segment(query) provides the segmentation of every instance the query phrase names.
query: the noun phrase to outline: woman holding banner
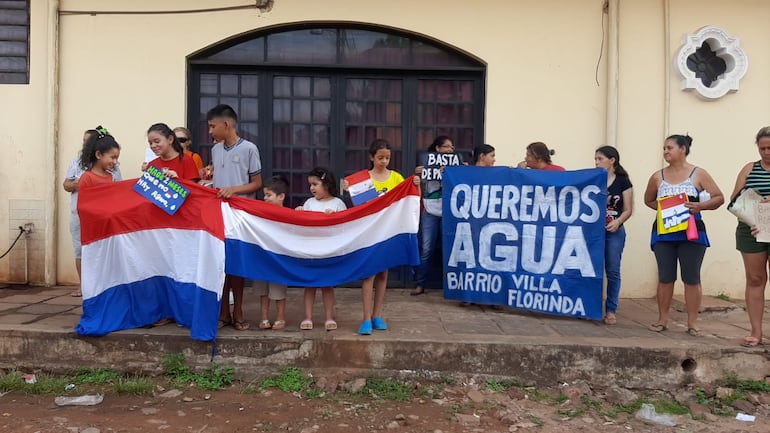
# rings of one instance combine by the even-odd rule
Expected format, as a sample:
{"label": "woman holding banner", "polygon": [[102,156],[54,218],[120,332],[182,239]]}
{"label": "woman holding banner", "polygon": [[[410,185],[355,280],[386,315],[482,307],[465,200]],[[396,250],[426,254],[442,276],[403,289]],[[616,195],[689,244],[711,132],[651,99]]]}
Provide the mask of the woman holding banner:
{"label": "woman holding banner", "polygon": [[652,229],[651,246],[656,258],[658,269],[657,303],[659,310],[659,319],[647,328],[655,333],[668,330],[669,314],[676,278],[677,260],[681,267],[681,277],[684,284],[687,313],[687,333],[695,338],[701,334],[696,325],[701,299],[700,271],[706,248],[710,245],[700,211],[717,209],[725,202],[722,193],[707,171],[687,162],[693,139],[688,135],[671,135],[664,141],[663,154],[668,166],[653,173],[648,182],[644,197],[646,206],[657,211],[657,217]]}
{"label": "woman holding banner", "polygon": [[633,210],[633,193],[632,184],[626,171],[620,164],[620,154],[613,146],[602,146],[595,151],[595,167],[607,169],[608,174],[607,188],[608,190],[606,218],[605,257],[605,271],[607,282],[607,292],[605,306],[604,324],[613,325],[617,323],[616,313],[619,302],[619,294],[621,286],[621,260],[626,238],[626,233],[623,224],[631,217]]}
{"label": "woman holding banner", "polygon": [[[746,279],[745,298],[752,333],[742,339],[742,346],[749,347],[755,347],[763,343],[762,324],[764,309],[764,292],[768,277],[768,259],[770,251],[770,243],[757,241],[756,237],[760,230],[756,226],[752,227],[739,220],[736,230],[736,249],[741,252],[745,270]],[[752,189],[764,198],[763,202],[768,200],[770,193],[770,126],[760,129],[756,136],[756,144],[761,160],[747,163],[738,175],[731,200],[734,201],[744,188]]]}
{"label": "woman holding banner", "polygon": [[[437,241],[439,237],[442,219],[442,180],[426,180],[421,187],[424,210],[421,217],[420,226],[420,233],[421,243],[420,247],[421,261],[416,273],[416,287],[410,294],[414,296],[425,293],[425,285],[427,277],[436,248]],[[447,136],[437,136],[428,148],[427,152],[442,153],[454,153],[455,147],[451,139]],[[415,170],[415,174],[420,178],[424,167],[419,165]]]}

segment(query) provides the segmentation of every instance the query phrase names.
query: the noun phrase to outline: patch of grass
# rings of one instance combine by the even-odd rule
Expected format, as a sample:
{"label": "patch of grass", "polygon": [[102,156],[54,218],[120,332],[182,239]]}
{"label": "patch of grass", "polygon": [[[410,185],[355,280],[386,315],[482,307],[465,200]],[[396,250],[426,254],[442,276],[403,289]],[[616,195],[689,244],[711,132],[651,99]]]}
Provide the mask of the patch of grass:
{"label": "patch of grass", "polygon": [[413,387],[410,386],[389,378],[367,378],[366,385],[361,392],[369,395],[376,399],[381,399],[395,401],[408,401],[413,397],[414,391]]}
{"label": "patch of grass", "polygon": [[119,377],[114,383],[113,388],[117,394],[142,395],[148,395],[152,394],[154,385],[150,378],[137,376],[131,377]]}
{"label": "patch of grass", "polygon": [[557,395],[553,395],[547,391],[543,391],[533,387],[528,387],[524,389],[527,396],[529,400],[542,403],[553,406],[560,404],[568,400],[568,397],[560,393]]}
{"label": "patch of grass", "polygon": [[202,372],[194,372],[184,364],[184,355],[180,353],[167,355],[163,360],[162,364],[167,378],[178,386],[184,386],[193,383],[199,388],[205,390],[213,390],[222,389],[232,384],[234,380],[234,369],[231,367],[223,367],[215,363],[211,363],[211,368]]}
{"label": "patch of grass", "polygon": [[113,383],[122,377],[122,375],[112,370],[100,368],[82,368],[77,370],[75,375],[73,378],[73,383],[78,384],[93,384],[95,385],[107,383]]}
{"label": "patch of grass", "polygon": [[291,392],[302,391],[312,383],[312,380],[305,375],[302,371],[296,368],[284,368],[278,376],[263,379],[260,383],[260,388],[278,388],[285,392]]}
{"label": "patch of grass", "polygon": [[690,413],[689,408],[671,400],[654,400],[650,403],[652,403],[658,413],[666,413],[678,415],[684,415]]}
{"label": "patch of grass", "polygon": [[717,299],[723,300],[724,301],[731,302],[731,298],[726,294],[722,292],[715,296],[713,296]]}
{"label": "patch of grass", "polygon": [[508,380],[501,380],[489,379],[486,384],[486,388],[490,391],[495,392],[503,392],[509,389],[514,386],[513,382]]}
{"label": "patch of grass", "polygon": [[529,417],[530,421],[539,427],[543,426],[545,424],[543,420],[540,418],[534,415],[529,415]]}
{"label": "patch of grass", "polygon": [[600,401],[591,399],[586,396],[581,397],[581,401],[586,407],[588,409],[592,411],[599,416],[608,417],[612,419],[617,418],[618,413],[624,411],[615,406],[607,407]]}
{"label": "patch of grass", "polygon": [[708,403],[708,398],[704,389],[700,388],[696,388],[694,392],[698,404],[704,405]]}
{"label": "patch of grass", "polygon": [[42,373],[36,374],[36,383],[28,385],[22,377],[22,374],[16,371],[12,371],[4,375],[0,376],[0,391],[4,392],[13,391],[28,394],[38,395],[47,394],[64,394],[66,385],[70,383],[70,378],[62,376],[54,376]]}
{"label": "patch of grass", "polygon": [[584,414],[589,410],[586,408],[565,408],[563,409],[557,409],[556,413],[561,417],[570,419],[575,418]]}

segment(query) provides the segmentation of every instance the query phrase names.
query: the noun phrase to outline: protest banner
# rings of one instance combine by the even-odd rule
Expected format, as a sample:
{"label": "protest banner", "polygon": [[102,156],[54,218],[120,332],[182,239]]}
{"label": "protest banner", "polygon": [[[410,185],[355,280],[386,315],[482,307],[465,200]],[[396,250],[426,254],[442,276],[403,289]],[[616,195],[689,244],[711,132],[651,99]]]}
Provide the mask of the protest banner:
{"label": "protest banner", "polygon": [[443,218],[444,298],[483,304],[495,304],[544,313],[600,320],[603,316],[602,308],[607,172],[601,169],[556,172],[495,167],[475,167],[464,166],[446,168],[443,177]]}
{"label": "protest banner", "polygon": [[420,165],[424,167],[421,173],[421,181],[442,181],[442,176],[443,168],[449,166],[457,166],[462,164],[462,159],[460,155],[455,153],[423,152],[419,154]]}

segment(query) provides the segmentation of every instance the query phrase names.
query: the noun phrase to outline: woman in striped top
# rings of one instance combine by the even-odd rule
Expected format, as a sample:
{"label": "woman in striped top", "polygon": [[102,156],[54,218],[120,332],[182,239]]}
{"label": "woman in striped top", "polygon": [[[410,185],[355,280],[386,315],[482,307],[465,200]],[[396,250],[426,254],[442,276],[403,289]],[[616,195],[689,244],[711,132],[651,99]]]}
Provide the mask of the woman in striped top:
{"label": "woman in striped top", "polygon": [[[743,339],[742,346],[753,347],[762,344],[762,323],[764,308],[764,292],[768,277],[768,259],[770,251],[770,243],[758,242],[755,237],[759,231],[756,227],[750,227],[744,223],[739,221],[736,231],[736,247],[741,253],[744,264],[746,279],[745,298],[751,329],[751,334]],[[753,189],[767,200],[770,200],[770,126],[760,129],[756,136],[756,143],[760,157],[759,161],[747,163],[742,169],[737,178],[735,188],[731,197],[733,201],[745,187]]]}

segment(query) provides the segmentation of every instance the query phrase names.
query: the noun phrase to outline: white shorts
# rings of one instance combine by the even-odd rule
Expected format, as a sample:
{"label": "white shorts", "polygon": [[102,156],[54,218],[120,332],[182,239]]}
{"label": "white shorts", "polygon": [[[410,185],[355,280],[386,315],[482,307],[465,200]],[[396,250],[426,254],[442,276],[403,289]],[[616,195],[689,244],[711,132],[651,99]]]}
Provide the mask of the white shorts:
{"label": "white shorts", "polygon": [[70,233],[71,233],[75,259],[81,259],[82,254],[81,237],[81,231],[79,217],[77,213],[71,213],[70,224]]}
{"label": "white shorts", "polygon": [[253,281],[253,287],[256,293],[260,296],[268,296],[270,300],[285,300],[286,298],[287,286],[282,284],[260,281]]}

